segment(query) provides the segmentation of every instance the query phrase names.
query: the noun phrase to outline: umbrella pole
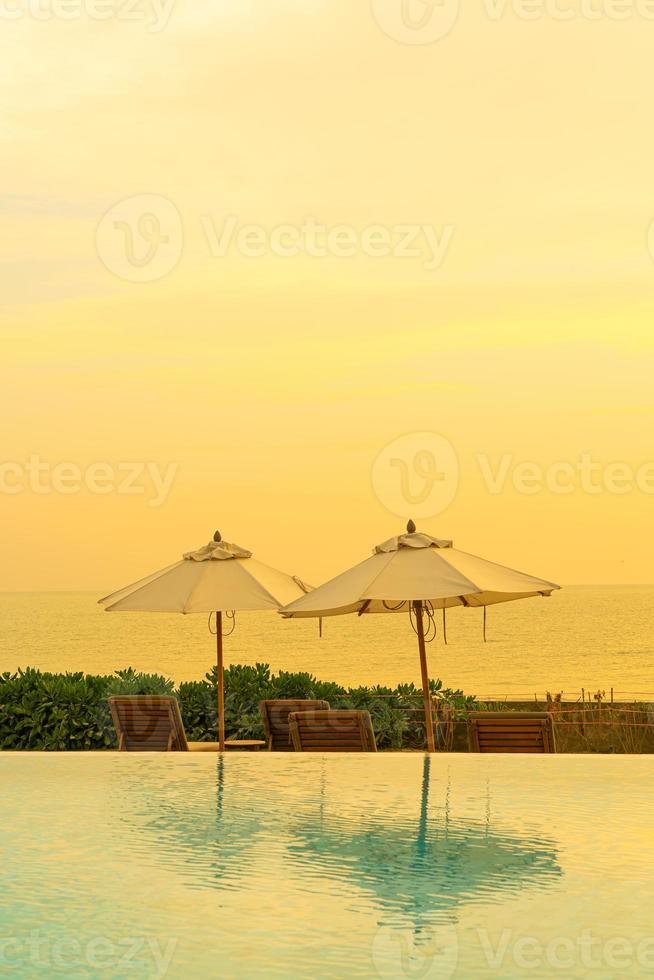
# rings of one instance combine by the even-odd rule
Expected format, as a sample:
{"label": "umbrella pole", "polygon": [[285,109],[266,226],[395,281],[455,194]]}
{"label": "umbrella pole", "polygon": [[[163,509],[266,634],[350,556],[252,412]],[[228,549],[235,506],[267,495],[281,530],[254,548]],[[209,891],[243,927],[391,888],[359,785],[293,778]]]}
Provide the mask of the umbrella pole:
{"label": "umbrella pole", "polygon": [[435,744],[433,724],[431,697],[429,687],[429,677],[427,665],[423,617],[423,606],[420,600],[414,602],[413,606],[416,616],[416,626],[418,639],[423,691],[425,721],[428,752],[435,752]]}
{"label": "umbrella pole", "polygon": [[223,653],[222,616],[222,612],[216,611],[216,635],[217,657],[217,695],[219,750],[224,752],[225,746],[224,700],[224,676]]}

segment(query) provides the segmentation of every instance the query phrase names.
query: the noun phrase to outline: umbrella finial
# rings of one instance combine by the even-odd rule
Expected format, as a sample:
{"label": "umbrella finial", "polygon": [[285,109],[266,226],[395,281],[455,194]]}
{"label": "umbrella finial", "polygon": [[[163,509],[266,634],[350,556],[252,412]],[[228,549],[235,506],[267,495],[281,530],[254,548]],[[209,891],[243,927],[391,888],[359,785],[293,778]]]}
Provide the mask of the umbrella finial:
{"label": "umbrella finial", "polygon": [[213,536],[213,541],[219,543],[222,539],[222,537],[220,531],[216,530]]}
{"label": "umbrella finial", "polygon": [[416,532],[416,526],[413,520],[410,519],[407,524],[406,528],[408,533],[412,534]]}

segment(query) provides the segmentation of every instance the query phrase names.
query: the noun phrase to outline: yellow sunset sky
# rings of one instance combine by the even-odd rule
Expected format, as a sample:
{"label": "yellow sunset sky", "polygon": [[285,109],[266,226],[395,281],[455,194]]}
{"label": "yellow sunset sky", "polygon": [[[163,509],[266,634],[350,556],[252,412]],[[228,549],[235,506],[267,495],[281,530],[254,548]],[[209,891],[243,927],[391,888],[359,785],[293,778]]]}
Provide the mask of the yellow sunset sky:
{"label": "yellow sunset sky", "polygon": [[[654,213],[652,100],[654,12],[622,0],[623,19],[599,0],[593,16],[576,0],[527,18],[517,3],[465,2],[445,36],[418,44],[419,23],[445,14],[416,0],[413,27],[401,20],[401,0],[177,0],[166,11],[149,0],[101,21],[83,0],[64,18],[55,1],[4,0],[0,17],[2,396],[0,590],[110,589],[140,577],[208,540],[216,527],[263,560],[317,583],[365,556],[374,544],[400,531],[425,487],[416,459],[435,434],[453,446],[459,477],[440,471],[453,499],[423,505],[419,527],[476,553],[558,582],[653,582],[654,535],[654,277],[647,236]],[[107,474],[147,463],[175,474],[160,503],[145,471],[140,494],[122,492]],[[333,230],[323,253],[307,244],[306,219]],[[404,506],[393,506],[403,463],[412,488]],[[83,482],[95,463],[104,464],[105,493]],[[53,485],[53,467],[70,463],[68,493]],[[33,486],[25,466],[35,457],[50,470]],[[387,484],[375,475],[374,462],[390,445]],[[413,255],[399,254],[403,226],[413,228]],[[594,466],[591,489],[576,469],[584,455]],[[216,246],[228,221],[235,232],[226,249]],[[526,493],[523,463],[539,467]],[[499,487],[488,480],[503,465],[507,477]],[[164,249],[148,264],[149,246]]]}

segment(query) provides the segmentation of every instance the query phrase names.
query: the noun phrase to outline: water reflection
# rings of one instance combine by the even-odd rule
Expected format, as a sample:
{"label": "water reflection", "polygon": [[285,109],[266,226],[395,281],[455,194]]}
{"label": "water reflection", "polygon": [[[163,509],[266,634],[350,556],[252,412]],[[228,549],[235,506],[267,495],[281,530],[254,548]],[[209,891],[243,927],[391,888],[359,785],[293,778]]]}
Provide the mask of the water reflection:
{"label": "water reflection", "polygon": [[356,826],[339,815],[337,808],[328,812],[320,805],[312,816],[304,814],[290,821],[293,838],[288,851],[310,872],[352,882],[373,899],[379,910],[392,920],[408,916],[414,924],[435,919],[460,905],[482,899],[498,892],[516,892],[525,888],[546,887],[561,876],[553,841],[513,834],[494,828],[488,794],[483,819],[452,817],[450,801],[451,779],[448,775],[442,812],[429,814],[431,758],[424,758],[419,810],[414,818],[380,809],[376,813],[365,812]]}
{"label": "water reflection", "polygon": [[[143,838],[138,846],[152,861],[170,864],[195,888],[238,889],[274,874],[285,879],[283,886],[303,890],[327,889],[338,893],[352,910],[373,907],[388,922],[420,926],[455,914],[458,906],[523,891],[551,887],[562,874],[553,840],[505,828],[493,816],[489,785],[482,785],[474,806],[461,815],[453,812],[451,774],[431,774],[432,760],[426,755],[413,787],[395,797],[391,773],[386,787],[379,784],[379,769],[372,789],[365,782],[366,769],[360,766],[347,780],[343,760],[315,758],[305,768],[296,764],[287,767],[266,758],[254,766],[218,757],[213,770],[171,767],[170,778],[143,794],[143,781],[138,779],[138,824]],[[343,770],[343,786],[339,786],[339,770]],[[357,777],[362,789],[356,792]]]}
{"label": "water reflection", "polygon": [[125,820],[130,824],[126,844],[138,851],[140,857],[154,863],[163,863],[172,868],[192,887],[236,888],[257,871],[255,850],[258,839],[269,830],[265,810],[265,801],[259,800],[255,807],[247,792],[240,792],[236,783],[232,788],[231,797],[226,797],[225,758],[217,756],[214,770],[173,767],[154,784],[146,771],[131,779],[122,774],[117,788],[131,800]]}
{"label": "water reflection", "polygon": [[[562,968],[525,969],[517,963],[519,937],[533,937],[543,950],[559,950],[559,938],[593,935],[593,964],[613,952],[616,935],[648,953],[654,890],[650,861],[654,832],[652,757],[432,757],[427,765],[422,755],[251,757],[101,753],[0,754],[3,872],[0,888],[0,935],[22,943],[5,948],[11,976],[161,977],[150,951],[176,944],[169,977],[245,977],[436,976],[497,977],[552,976]],[[101,938],[113,945],[111,967],[100,971],[88,961]],[[117,964],[136,936],[146,940],[140,966]],[[513,935],[501,964],[487,960],[503,947],[505,929]],[[576,959],[565,975],[588,975]],[[645,975],[636,964],[619,975]],[[608,964],[593,975],[617,976]],[[56,964],[64,949],[68,969]]]}

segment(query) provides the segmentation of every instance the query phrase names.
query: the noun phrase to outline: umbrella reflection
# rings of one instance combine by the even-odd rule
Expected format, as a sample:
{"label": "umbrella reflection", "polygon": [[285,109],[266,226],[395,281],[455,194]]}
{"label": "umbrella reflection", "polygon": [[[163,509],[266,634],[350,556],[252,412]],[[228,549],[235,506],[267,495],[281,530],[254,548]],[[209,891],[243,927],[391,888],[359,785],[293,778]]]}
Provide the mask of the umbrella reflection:
{"label": "umbrella reflection", "polygon": [[[384,922],[416,929],[454,917],[461,906],[552,886],[562,875],[554,842],[540,835],[505,827],[492,815],[489,784],[473,804],[465,803],[465,817],[453,812],[451,773],[443,780],[441,768],[433,772],[430,755],[424,756],[420,782],[407,798],[390,780],[379,783],[379,768],[366,781],[366,768],[354,768],[346,776],[344,759],[315,758],[309,768],[267,760],[270,767],[231,757],[219,757],[209,773],[205,766],[172,766],[163,774],[157,768],[146,786],[142,775],[135,780],[131,811],[141,829],[139,851],[151,861],[170,865],[194,888],[245,890],[271,873],[285,879],[288,886],[304,892],[327,890],[340,896],[349,908],[376,909]],[[402,787],[407,788],[405,769]]]}
{"label": "umbrella reflection", "polygon": [[356,884],[390,920],[409,916],[413,925],[434,921],[465,903],[480,901],[502,893],[516,893],[526,888],[543,888],[555,882],[561,875],[554,843],[544,838],[525,836],[493,827],[488,790],[484,819],[452,817],[450,803],[451,781],[449,774],[445,787],[444,804],[439,813],[430,812],[430,756],[425,756],[423,767],[418,819],[383,809],[376,813],[366,810],[358,821],[339,815],[337,801],[332,801],[330,813],[323,805],[312,817],[303,812],[289,822],[292,835],[289,851],[310,875],[318,869],[329,878]]}
{"label": "umbrella reflection", "polygon": [[234,791],[227,800],[226,791],[225,755],[216,754],[213,778],[205,768],[172,767],[164,773],[145,768],[121,790],[129,799],[129,821],[135,823],[139,831],[137,847],[140,857],[154,864],[166,865],[185,878],[188,885],[196,887],[238,888],[249,876],[257,873],[255,847],[258,837],[266,831],[267,820],[246,793]]}

